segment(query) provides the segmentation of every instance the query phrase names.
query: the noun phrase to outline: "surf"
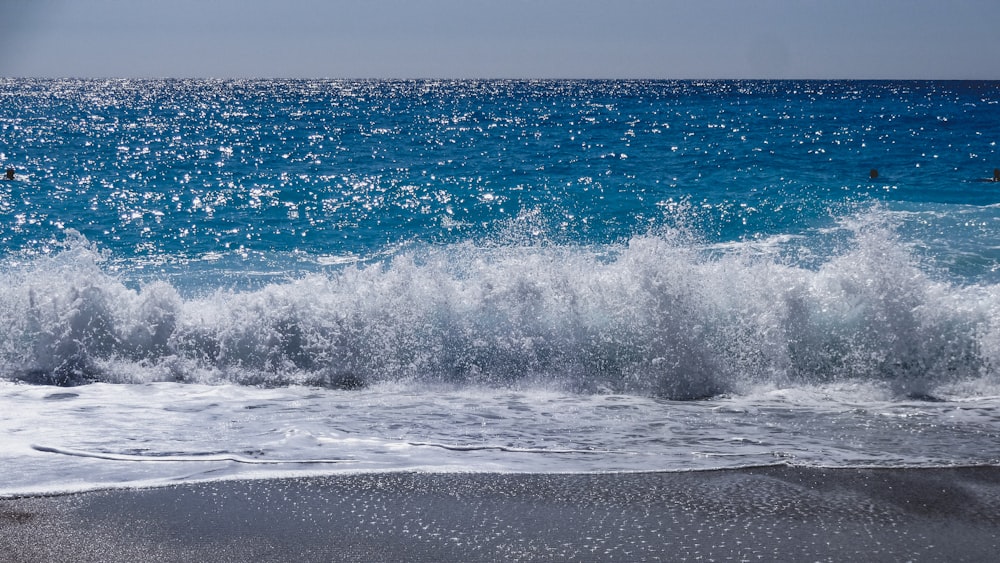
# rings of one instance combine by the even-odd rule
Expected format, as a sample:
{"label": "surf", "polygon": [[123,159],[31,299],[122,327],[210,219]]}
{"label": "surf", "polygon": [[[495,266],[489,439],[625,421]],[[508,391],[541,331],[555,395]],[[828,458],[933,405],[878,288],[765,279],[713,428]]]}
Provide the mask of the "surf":
{"label": "surf", "polygon": [[903,397],[932,396],[973,380],[994,388],[1000,351],[1000,310],[996,284],[956,284],[930,274],[910,246],[899,240],[886,213],[877,208],[841,219],[843,243],[807,266],[749,243],[729,245],[724,251],[682,228],[659,227],[612,245],[560,244],[541,236],[415,245],[377,262],[343,264],[250,290],[204,288],[200,295],[184,294],[168,281],[148,279],[138,284],[126,283],[101,246],[73,232],[53,253],[9,262],[0,274],[8,290],[0,296],[0,378],[27,383],[68,386],[97,382],[128,383],[163,381],[271,386],[301,385],[352,389],[385,383],[502,387],[533,385],[583,393],[622,393],[684,400],[743,393],[760,386],[789,387],[848,381],[874,382]]}

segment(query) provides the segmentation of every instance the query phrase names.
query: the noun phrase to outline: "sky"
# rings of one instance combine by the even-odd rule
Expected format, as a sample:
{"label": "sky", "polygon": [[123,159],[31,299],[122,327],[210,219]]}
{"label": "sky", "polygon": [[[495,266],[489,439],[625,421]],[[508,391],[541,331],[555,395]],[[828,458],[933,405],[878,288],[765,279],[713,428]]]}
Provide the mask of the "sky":
{"label": "sky", "polygon": [[0,76],[15,77],[510,78],[655,78],[983,79],[1000,80],[1000,0],[0,0]]}

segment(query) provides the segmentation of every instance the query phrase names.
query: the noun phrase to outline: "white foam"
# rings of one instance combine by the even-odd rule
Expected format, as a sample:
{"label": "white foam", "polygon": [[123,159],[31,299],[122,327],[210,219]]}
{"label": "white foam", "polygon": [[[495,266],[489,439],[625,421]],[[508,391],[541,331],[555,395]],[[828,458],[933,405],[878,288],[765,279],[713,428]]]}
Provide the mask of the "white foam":
{"label": "white foam", "polygon": [[783,386],[853,380],[887,383],[900,395],[933,395],[938,388],[972,380],[995,386],[1000,358],[1000,302],[996,285],[954,285],[931,277],[876,211],[842,221],[854,238],[816,267],[795,266],[757,249],[755,242],[720,254],[682,231],[660,230],[611,247],[561,246],[529,233],[511,242],[416,248],[377,264],[355,264],[250,291],[217,290],[202,297],[183,297],[169,282],[151,281],[133,290],[102,267],[103,254],[81,237],[69,241],[63,251],[30,260],[2,273],[7,289],[0,296],[0,376],[37,383],[177,381],[276,385],[293,384],[355,387],[391,381],[509,386],[526,383],[576,391],[629,393],[684,399],[745,391],[761,384]]}
{"label": "white foam", "polygon": [[397,383],[354,392],[296,386],[270,389],[245,386],[165,383],[121,385],[99,383],[68,389],[0,382],[0,432],[5,438],[0,467],[5,469],[0,496],[230,479],[394,471],[556,473],[682,471],[782,464],[830,467],[1000,465],[996,450],[983,447],[983,437],[994,434],[1000,417],[998,397],[934,402],[898,399],[874,386],[839,384],[753,390],[744,395],[701,401],[674,401],[626,395],[585,395],[530,388],[521,391]]}

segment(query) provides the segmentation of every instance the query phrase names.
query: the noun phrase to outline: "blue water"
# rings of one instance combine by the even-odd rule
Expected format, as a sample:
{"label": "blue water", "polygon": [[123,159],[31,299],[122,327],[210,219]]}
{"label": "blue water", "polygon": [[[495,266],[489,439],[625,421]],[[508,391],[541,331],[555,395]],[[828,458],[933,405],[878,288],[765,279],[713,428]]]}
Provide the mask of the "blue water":
{"label": "blue water", "polygon": [[[246,436],[267,427],[279,414],[260,415],[245,433],[219,432],[186,449],[175,444],[183,431],[166,431],[137,448],[135,427],[113,427],[147,392],[175,394],[163,404],[222,393],[216,402],[190,411],[192,421],[209,426],[220,403],[235,412],[254,407],[253,393],[278,393],[302,414],[289,424],[321,445],[337,431],[444,453],[420,458],[420,468],[559,470],[684,469],[762,463],[775,459],[832,465],[998,463],[987,443],[1000,433],[1000,184],[989,181],[1000,164],[1000,82],[42,80],[0,79],[0,164],[15,168],[16,180],[0,182],[0,372],[5,405],[23,418],[64,408],[60,426],[79,424],[87,397],[109,410],[89,439],[7,419],[25,449],[11,467],[45,463],[56,451],[113,464],[179,451],[176,463],[211,452],[267,451],[262,457],[327,459],[283,434],[263,447]],[[677,422],[619,429],[594,401],[625,401],[637,424],[684,412]],[[362,398],[368,409],[357,429],[313,423]],[[830,435],[816,444],[796,437],[779,446],[737,431],[755,425],[801,436]],[[837,454],[843,412],[875,416],[854,422],[860,442]],[[352,461],[405,469],[416,466],[363,447]],[[598,417],[579,427],[552,418],[567,405]],[[456,430],[464,420],[498,420],[489,432]],[[675,452],[660,429],[693,432]],[[709,422],[721,413],[750,413],[768,420]],[[468,414],[472,404],[533,415]],[[497,459],[454,462],[452,455],[488,451]],[[137,417],[153,425],[166,424],[168,408]],[[870,429],[889,419],[906,422],[872,438]],[[56,476],[11,484],[37,491]],[[656,459],[621,456],[666,447]],[[111,468],[104,483],[135,480]],[[90,467],[69,474],[85,484]],[[707,442],[727,445],[701,456]]]}

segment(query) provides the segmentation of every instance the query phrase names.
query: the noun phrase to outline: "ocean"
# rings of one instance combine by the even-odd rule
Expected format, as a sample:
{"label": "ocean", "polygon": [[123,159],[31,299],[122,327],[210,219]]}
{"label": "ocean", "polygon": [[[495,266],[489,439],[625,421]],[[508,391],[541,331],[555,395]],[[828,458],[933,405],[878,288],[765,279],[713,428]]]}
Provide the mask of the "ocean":
{"label": "ocean", "polygon": [[577,474],[676,472],[779,465],[815,468],[943,468],[1000,465],[1000,187],[991,180],[1000,164],[1000,82],[683,81],[70,80],[0,79],[0,166],[15,168],[0,189],[0,497],[264,477],[395,472]]}

